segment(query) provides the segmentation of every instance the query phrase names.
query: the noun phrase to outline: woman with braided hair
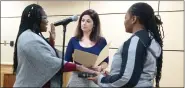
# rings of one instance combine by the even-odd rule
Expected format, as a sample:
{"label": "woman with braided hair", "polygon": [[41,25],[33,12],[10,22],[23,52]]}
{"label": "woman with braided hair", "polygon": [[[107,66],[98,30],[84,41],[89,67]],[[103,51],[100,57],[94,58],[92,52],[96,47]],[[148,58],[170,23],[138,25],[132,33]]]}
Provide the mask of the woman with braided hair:
{"label": "woman with braided hair", "polygon": [[111,74],[105,75],[98,73],[96,77],[89,78],[89,80],[92,80],[100,86],[103,87],[124,87],[128,88],[133,87],[153,87],[153,79],[155,78],[156,83],[156,87],[159,87],[159,82],[161,78],[161,74],[163,54],[162,48],[163,46],[163,42],[162,40],[163,38],[161,34],[160,28],[162,24],[161,20],[157,18],[154,14],[154,11],[151,6],[146,3],[139,2],[132,5],[126,13],[124,25],[125,25],[126,32],[134,34],[127,40],[124,43],[118,50],[115,55],[114,55],[110,73]]}
{"label": "woman with braided hair", "polygon": [[[64,65],[61,64],[62,60],[59,56],[54,46],[53,42],[51,42],[53,37],[51,34],[50,41],[49,41],[45,39],[41,32],[45,32],[47,31],[47,27],[46,27],[48,23],[47,17],[45,12],[41,6],[36,4],[31,4],[26,7],[23,12],[21,17],[21,21],[18,34],[16,40],[14,52],[14,62],[13,66],[14,68],[14,72],[16,75],[16,79],[14,85],[14,87],[60,87],[61,83],[61,70],[64,71],[74,71],[78,70],[78,71],[94,73],[94,71],[88,69],[81,65],[79,65],[65,61],[64,60]],[[51,30],[54,30],[54,26],[55,25],[51,24]],[[55,33],[52,31],[51,31],[51,32]]]}

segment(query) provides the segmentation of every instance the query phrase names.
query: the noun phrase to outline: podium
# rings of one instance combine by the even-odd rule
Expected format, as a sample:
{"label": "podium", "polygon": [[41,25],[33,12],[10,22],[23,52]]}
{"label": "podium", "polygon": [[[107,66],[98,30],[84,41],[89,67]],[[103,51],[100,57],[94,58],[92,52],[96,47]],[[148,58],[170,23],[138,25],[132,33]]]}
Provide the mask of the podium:
{"label": "podium", "polygon": [[4,78],[3,87],[13,87],[14,81],[15,83],[15,75],[9,73],[5,73],[7,74],[4,74]]}

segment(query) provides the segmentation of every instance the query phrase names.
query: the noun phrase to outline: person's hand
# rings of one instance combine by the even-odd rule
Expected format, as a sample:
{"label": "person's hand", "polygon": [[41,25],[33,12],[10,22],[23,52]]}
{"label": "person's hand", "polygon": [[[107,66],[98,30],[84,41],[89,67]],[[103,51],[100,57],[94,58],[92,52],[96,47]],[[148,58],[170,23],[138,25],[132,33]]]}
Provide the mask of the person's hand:
{"label": "person's hand", "polygon": [[49,31],[50,34],[50,38],[54,40],[55,40],[56,36],[55,29],[55,27],[53,23],[50,24],[51,28],[51,31]]}
{"label": "person's hand", "polygon": [[99,72],[103,71],[103,68],[100,66],[93,66],[92,69]]}
{"label": "person's hand", "polygon": [[108,76],[109,72],[105,70],[103,72],[106,76],[107,74]]}
{"label": "person's hand", "polygon": [[76,65],[76,68],[78,71],[91,73],[96,73],[96,71],[90,69],[82,65]]}
{"label": "person's hand", "polygon": [[97,80],[98,82],[98,77],[101,73],[100,72],[96,72],[96,75],[98,75],[94,77],[90,77],[86,79],[91,80],[96,84],[98,83]]}

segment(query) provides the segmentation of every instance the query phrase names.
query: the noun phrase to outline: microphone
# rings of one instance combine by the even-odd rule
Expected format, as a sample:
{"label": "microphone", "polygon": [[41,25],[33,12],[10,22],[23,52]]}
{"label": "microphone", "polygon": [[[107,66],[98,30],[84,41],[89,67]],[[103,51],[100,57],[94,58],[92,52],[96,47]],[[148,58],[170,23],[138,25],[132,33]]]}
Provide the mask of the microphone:
{"label": "microphone", "polygon": [[78,20],[78,16],[76,15],[73,16],[62,20],[60,20],[54,23],[54,26],[65,25],[66,25],[71,22],[73,21],[77,21]]}

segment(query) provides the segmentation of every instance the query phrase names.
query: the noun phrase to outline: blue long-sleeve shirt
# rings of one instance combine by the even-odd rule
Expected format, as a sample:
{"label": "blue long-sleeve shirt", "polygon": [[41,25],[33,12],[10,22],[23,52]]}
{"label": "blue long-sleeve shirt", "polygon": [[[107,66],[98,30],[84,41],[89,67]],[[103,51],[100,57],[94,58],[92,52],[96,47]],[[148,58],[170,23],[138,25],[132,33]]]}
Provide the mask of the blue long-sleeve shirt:
{"label": "blue long-sleeve shirt", "polygon": [[[94,54],[99,55],[99,54],[103,48],[107,45],[107,43],[105,39],[106,38],[101,37],[101,39],[93,46],[88,48],[82,47],[79,43],[79,39],[75,38],[77,37],[72,37],[69,42],[67,48],[65,55],[65,60],[69,62],[73,62],[72,53],[73,55],[74,49],[76,49],[87,52]],[[108,57],[102,62],[104,62],[108,63],[109,62],[109,58]],[[89,58],[85,58],[81,57],[84,59],[88,59]],[[76,61],[75,63],[77,63]]]}

